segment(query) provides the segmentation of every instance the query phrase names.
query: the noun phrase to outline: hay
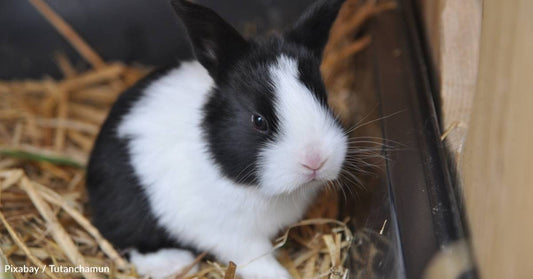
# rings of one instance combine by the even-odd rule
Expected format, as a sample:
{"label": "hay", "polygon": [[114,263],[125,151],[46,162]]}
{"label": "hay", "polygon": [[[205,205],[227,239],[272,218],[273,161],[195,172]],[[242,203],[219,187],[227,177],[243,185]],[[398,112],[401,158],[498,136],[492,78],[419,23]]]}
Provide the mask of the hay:
{"label": "hay", "polygon": [[[85,167],[94,139],[110,107],[118,95],[149,72],[148,68],[117,63],[107,63],[65,22],[41,0],[29,0],[94,68],[80,73],[63,54],[56,55],[57,63],[65,78],[61,80],[50,79],[15,81],[0,81],[0,220],[2,224],[0,240],[0,261],[5,264],[41,267],[47,265],[109,267],[108,278],[139,278],[134,267],[123,258],[90,222],[86,208],[87,198],[84,186]],[[334,219],[338,217],[337,192],[330,191],[325,193],[308,214],[308,219],[292,226],[273,244],[281,262],[295,278],[346,278],[348,271],[345,266],[353,236],[346,223]],[[345,60],[369,44],[369,36],[354,42],[352,36],[370,16],[391,6],[376,5],[372,0],[359,9],[355,1],[347,1],[332,32],[332,38],[325,53],[322,70],[325,74],[328,88],[336,86],[335,75],[347,67]],[[204,259],[206,254],[202,253],[195,261],[201,267],[195,275],[186,277],[186,269],[174,278],[234,278],[239,267],[230,262],[229,267]],[[100,278],[102,274],[85,271],[73,273],[53,273],[47,268],[44,273],[38,276],[53,278]],[[7,278],[19,278],[32,277],[29,273],[7,273]],[[342,108],[342,101],[332,104],[342,116],[348,108]]]}

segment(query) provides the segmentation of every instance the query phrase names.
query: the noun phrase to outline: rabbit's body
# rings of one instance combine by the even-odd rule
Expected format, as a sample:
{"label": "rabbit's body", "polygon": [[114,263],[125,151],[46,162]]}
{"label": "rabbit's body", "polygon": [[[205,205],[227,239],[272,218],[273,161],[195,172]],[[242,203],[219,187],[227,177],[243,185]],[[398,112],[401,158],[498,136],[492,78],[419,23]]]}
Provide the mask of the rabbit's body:
{"label": "rabbit's body", "polygon": [[[337,178],[346,155],[347,137],[327,106],[325,90],[319,74],[319,61],[314,50],[278,37],[256,43],[246,43],[224,25],[221,30],[191,38],[199,60],[183,62],[177,66],[151,76],[123,94],[115,104],[95,144],[88,170],[88,185],[95,224],[114,245],[121,249],[132,248],[130,258],[140,273],[160,277],[175,273],[193,261],[192,251],[207,251],[221,261],[235,261],[239,267],[238,272],[246,278],[290,278],[288,274],[271,254],[271,239],[281,230],[301,218],[310,203],[326,182]],[[222,25],[211,10],[183,1],[174,5],[187,24],[188,17],[205,16],[215,25]],[[224,33],[224,45],[217,41],[205,43],[206,39]],[[206,31],[192,22],[189,33]],[[330,7],[335,15],[340,2]]]}
{"label": "rabbit's body", "polygon": [[[102,233],[121,248],[135,248],[144,254],[152,254],[160,249],[168,248],[194,247],[198,251],[209,251],[223,261],[246,262],[253,259],[239,255],[239,251],[247,251],[246,255],[262,256],[271,249],[270,239],[283,228],[300,219],[316,191],[308,191],[303,195],[299,192],[274,198],[261,193],[253,186],[239,185],[223,176],[212,160],[202,135],[203,110],[214,83],[206,70],[196,61],[183,63],[150,81],[143,83],[143,87],[126,92],[116,104],[116,108],[129,107],[127,113],[107,131],[110,138],[104,136],[95,147],[95,153],[99,153],[101,146],[108,146],[112,137],[117,144],[126,143],[121,148],[102,153],[102,160],[115,165],[115,169],[125,170],[127,162],[131,162],[131,169],[136,179],[132,180],[130,174],[122,176],[119,172],[107,173],[91,164],[89,185],[100,185],[101,189],[91,189],[93,208],[113,209],[114,213],[95,211],[95,219]],[[109,191],[112,186],[94,181],[95,177],[121,184],[121,195],[127,194],[130,187],[135,199],[116,200]],[[135,253],[132,260],[142,271],[162,268],[159,266],[149,268],[140,253]],[[163,273],[170,274],[191,262],[192,256],[186,256],[183,263]],[[163,254],[162,261],[177,252],[171,252],[167,249]],[[130,218],[131,222],[130,232],[124,232],[124,223],[128,223]],[[130,200],[144,199],[142,208]],[[176,261],[171,261],[171,265],[176,265]],[[118,156],[119,152],[128,151]]]}

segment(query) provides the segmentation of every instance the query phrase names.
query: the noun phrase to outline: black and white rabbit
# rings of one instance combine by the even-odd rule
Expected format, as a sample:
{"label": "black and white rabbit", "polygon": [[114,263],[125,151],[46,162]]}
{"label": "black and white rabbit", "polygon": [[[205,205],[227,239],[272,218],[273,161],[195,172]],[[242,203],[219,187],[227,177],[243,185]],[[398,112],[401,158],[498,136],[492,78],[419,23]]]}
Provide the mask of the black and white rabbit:
{"label": "black and white rabbit", "polygon": [[174,0],[172,5],[187,29],[197,60],[181,62],[176,66],[153,74],[122,94],[113,107],[96,141],[88,167],[87,182],[94,223],[117,248],[130,250],[130,259],[136,266],[139,273],[159,278],[175,273],[193,261],[195,252],[206,251],[222,262],[234,261],[238,266],[238,273],[245,278],[291,278],[271,253],[271,239],[284,228],[300,219],[317,194],[328,181],[337,179],[347,154],[347,136],[327,104],[327,95],[319,69],[321,54],[328,38],[329,30],[344,0],[319,1],[310,7],[292,28],[280,35],[248,41],[210,9],[184,0]]}

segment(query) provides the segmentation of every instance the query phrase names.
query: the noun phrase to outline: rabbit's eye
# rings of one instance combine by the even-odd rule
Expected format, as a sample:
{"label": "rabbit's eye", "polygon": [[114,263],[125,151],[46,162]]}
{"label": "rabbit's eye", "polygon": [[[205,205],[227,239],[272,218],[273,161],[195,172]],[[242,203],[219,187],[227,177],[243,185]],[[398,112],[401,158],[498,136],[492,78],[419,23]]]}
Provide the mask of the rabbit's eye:
{"label": "rabbit's eye", "polygon": [[268,124],[266,119],[260,115],[253,114],[251,120],[254,127],[254,128],[260,131],[265,132],[268,130]]}

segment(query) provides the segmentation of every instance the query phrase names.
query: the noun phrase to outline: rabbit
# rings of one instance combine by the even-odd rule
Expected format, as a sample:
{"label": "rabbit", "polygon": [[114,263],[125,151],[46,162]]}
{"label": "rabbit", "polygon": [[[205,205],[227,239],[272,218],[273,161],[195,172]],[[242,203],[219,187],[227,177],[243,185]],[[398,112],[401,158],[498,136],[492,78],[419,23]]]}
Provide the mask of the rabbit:
{"label": "rabbit", "polygon": [[92,150],[87,171],[87,184],[93,223],[114,246],[128,252],[129,259],[136,267],[138,273],[155,278],[162,278],[178,272],[193,263],[196,254],[205,251],[223,263],[233,262],[237,264],[237,274],[244,278],[291,278],[290,274],[276,259],[272,252],[272,238],[285,228],[301,219],[309,205],[329,181],[337,179],[347,156],[348,136],[339,121],[327,104],[327,94],[319,69],[323,49],[343,0],[318,0],[295,23],[283,33],[247,40],[212,10],[185,0],[175,0],[170,3],[186,28],[196,58],[152,73],[119,96],[102,127]]}

